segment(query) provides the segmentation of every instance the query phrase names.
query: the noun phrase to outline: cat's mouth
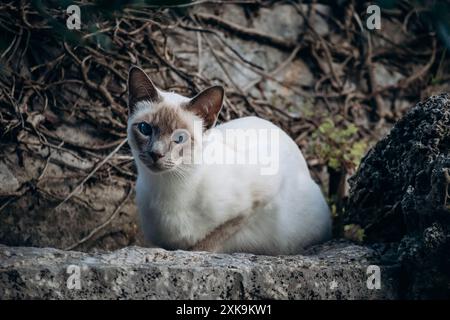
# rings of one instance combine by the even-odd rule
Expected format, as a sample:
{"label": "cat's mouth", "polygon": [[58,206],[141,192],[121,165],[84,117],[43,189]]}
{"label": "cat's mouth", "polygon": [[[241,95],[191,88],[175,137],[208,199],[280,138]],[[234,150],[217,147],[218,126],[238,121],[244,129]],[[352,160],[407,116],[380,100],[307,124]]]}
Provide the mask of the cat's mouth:
{"label": "cat's mouth", "polygon": [[144,153],[139,155],[140,159],[145,165],[149,170],[155,173],[161,173],[167,171],[173,170],[177,165],[177,163],[173,161],[164,159],[162,159],[155,161],[148,156],[148,154]]}

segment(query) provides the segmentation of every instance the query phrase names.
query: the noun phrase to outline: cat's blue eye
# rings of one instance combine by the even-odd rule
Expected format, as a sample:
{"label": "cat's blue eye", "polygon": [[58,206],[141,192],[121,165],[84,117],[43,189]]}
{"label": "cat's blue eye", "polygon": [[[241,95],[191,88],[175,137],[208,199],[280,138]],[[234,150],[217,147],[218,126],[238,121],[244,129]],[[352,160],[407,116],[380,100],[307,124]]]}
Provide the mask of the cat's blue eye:
{"label": "cat's blue eye", "polygon": [[176,131],[173,135],[172,139],[175,143],[180,144],[186,142],[188,138],[188,134],[184,131],[180,130],[181,131]]}
{"label": "cat's blue eye", "polygon": [[147,136],[151,136],[153,132],[152,126],[149,124],[145,122],[142,122],[138,124],[138,129],[143,135]]}

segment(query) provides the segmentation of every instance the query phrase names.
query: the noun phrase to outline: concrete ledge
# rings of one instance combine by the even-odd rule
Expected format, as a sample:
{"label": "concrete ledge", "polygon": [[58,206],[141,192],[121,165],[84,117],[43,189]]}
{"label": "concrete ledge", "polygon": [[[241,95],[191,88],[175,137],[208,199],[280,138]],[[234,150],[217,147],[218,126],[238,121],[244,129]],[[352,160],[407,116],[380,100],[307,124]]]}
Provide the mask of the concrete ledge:
{"label": "concrete ledge", "polygon": [[[394,264],[381,264],[381,259],[376,250],[343,242],[335,241],[315,248],[310,255],[268,257],[245,254],[214,254],[202,252],[168,251],[160,249],[130,247],[107,253],[86,253],[45,248],[17,247],[0,246],[0,299],[393,299],[398,298],[398,278],[399,267]],[[381,269],[381,289],[368,290],[367,285],[367,267],[372,264],[378,264]],[[76,268],[79,268],[81,289],[69,289],[66,283],[76,284]],[[70,265],[77,266],[68,270]]]}

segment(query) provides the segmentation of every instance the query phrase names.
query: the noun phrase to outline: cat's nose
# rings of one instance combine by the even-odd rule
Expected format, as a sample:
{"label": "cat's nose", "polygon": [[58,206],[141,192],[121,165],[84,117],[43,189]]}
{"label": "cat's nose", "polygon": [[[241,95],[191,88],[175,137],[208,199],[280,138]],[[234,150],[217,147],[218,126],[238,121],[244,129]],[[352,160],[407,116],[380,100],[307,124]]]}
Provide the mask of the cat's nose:
{"label": "cat's nose", "polygon": [[154,162],[155,162],[164,156],[162,155],[164,154],[162,154],[158,152],[151,151],[149,154],[150,154],[150,156]]}

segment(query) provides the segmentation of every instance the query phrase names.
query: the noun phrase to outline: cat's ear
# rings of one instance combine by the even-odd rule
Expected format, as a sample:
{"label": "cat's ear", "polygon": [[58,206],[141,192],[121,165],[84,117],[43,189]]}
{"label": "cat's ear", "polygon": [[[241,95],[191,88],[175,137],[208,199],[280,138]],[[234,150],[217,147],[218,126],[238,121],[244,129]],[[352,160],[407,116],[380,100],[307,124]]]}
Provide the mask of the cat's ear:
{"label": "cat's ear", "polygon": [[143,70],[138,67],[134,66],[129,69],[128,86],[128,102],[129,114],[131,115],[134,111],[136,104],[141,101],[147,100],[152,102],[156,102],[160,101],[160,96],[156,87]]}
{"label": "cat's ear", "polygon": [[189,103],[186,105],[186,109],[192,112],[202,118],[207,129],[211,128],[215,123],[222,107],[224,96],[224,91],[223,87],[219,86],[214,86],[204,90],[191,99]]}

